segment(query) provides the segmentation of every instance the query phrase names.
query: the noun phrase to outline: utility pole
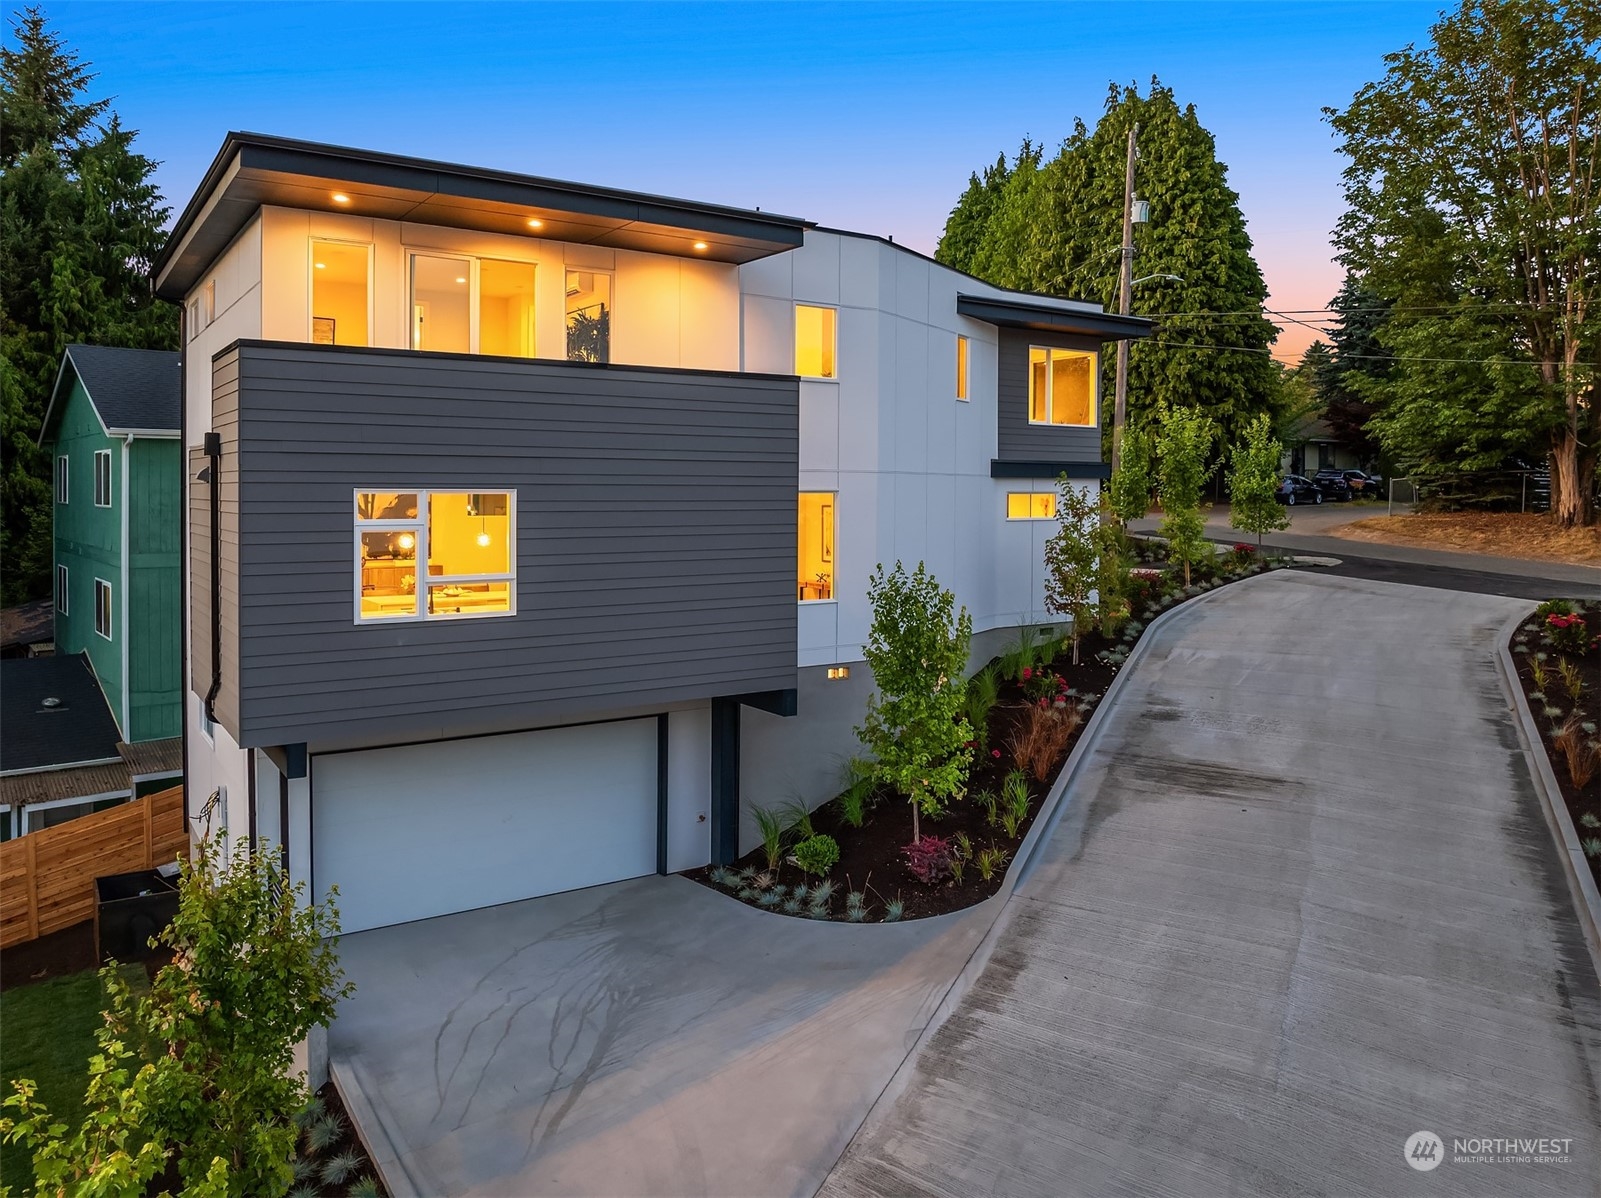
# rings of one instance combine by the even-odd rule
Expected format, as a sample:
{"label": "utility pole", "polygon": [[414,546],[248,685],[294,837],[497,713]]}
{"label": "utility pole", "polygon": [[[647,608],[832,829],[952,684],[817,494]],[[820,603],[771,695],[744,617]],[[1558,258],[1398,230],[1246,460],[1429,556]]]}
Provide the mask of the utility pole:
{"label": "utility pole", "polygon": [[[1130,128],[1128,139],[1123,216],[1123,236],[1119,296],[1119,314],[1130,315],[1133,274],[1134,247],[1132,241],[1135,169],[1138,126],[1136,122]],[[1127,380],[1129,356],[1129,340],[1125,337],[1118,341],[1116,369],[1114,417],[1112,441],[1112,472],[1116,473],[1120,464],[1121,442],[1127,415]]]}

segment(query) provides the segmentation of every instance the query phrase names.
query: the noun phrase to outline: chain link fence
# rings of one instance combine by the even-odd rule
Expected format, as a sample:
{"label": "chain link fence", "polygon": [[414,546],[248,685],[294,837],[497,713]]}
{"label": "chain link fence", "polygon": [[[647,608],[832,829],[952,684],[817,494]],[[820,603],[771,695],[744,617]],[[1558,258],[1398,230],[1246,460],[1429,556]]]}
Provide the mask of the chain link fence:
{"label": "chain link fence", "polygon": [[1549,512],[1551,503],[1551,477],[1548,468],[1479,471],[1391,478],[1388,485],[1388,509],[1391,514],[1399,509],[1423,512],[1463,511],[1505,512]]}

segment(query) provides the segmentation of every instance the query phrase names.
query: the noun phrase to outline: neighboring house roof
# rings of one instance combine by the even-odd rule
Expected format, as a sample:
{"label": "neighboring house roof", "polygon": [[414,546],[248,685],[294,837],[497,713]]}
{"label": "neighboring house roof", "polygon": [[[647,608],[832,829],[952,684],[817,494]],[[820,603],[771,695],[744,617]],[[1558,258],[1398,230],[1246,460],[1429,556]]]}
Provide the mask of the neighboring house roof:
{"label": "neighboring house roof", "polygon": [[60,800],[127,793],[133,789],[128,769],[120,762],[114,765],[91,766],[6,776],[0,777],[0,803],[14,807]]}
{"label": "neighboring house roof", "polygon": [[40,444],[44,443],[58,407],[70,391],[69,368],[82,383],[107,435],[135,435],[178,436],[180,425],[181,358],[179,352],[71,344],[66,349],[41,429]]}
{"label": "neighboring house roof", "polygon": [[140,742],[136,744],[120,743],[117,748],[131,775],[141,777],[183,773],[183,744],[181,736],[167,739]]}
{"label": "neighboring house roof", "polygon": [[1295,431],[1293,439],[1296,443],[1309,442],[1334,441],[1336,437],[1330,425],[1323,418],[1313,418],[1303,422]]}
{"label": "neighboring house roof", "polygon": [[0,775],[111,763],[126,776],[126,768],[117,751],[121,736],[86,656],[0,659],[0,722],[5,734],[0,739]]}
{"label": "neighboring house roof", "polygon": [[247,132],[230,132],[152,266],[158,297],[181,300],[263,204],[487,231],[739,263],[801,246],[807,221],[777,214],[476,167]]}
{"label": "neighboring house roof", "polygon": [[19,645],[33,645],[52,641],[54,633],[54,615],[53,602],[49,597],[0,610],[0,650]]}

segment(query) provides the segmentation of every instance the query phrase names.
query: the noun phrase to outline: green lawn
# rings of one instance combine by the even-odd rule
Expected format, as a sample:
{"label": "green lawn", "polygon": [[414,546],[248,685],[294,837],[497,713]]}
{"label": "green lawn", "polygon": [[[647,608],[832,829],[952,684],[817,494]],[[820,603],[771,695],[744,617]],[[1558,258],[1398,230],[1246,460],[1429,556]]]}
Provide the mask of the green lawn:
{"label": "green lawn", "polygon": [[[104,1004],[98,974],[93,970],[15,988],[0,994],[0,1094],[11,1096],[15,1078],[30,1078],[38,1084],[37,1096],[58,1116],[74,1123],[85,1092],[87,1061],[97,1048],[93,1033],[100,1024]],[[31,1153],[21,1146],[6,1144],[0,1147],[0,1181],[18,1191],[32,1185]],[[124,977],[138,990],[148,985],[143,966],[122,966]]]}

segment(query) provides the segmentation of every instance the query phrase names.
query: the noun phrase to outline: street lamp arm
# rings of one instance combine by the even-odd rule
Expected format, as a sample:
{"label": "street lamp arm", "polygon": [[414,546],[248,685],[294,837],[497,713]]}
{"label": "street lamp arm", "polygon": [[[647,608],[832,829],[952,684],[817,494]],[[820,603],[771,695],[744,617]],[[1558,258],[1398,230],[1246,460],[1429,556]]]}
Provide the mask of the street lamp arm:
{"label": "street lamp arm", "polygon": [[1185,280],[1180,276],[1168,273],[1156,273],[1131,280],[1130,286],[1136,286],[1149,281],[1160,279],[1173,281],[1182,283]]}

